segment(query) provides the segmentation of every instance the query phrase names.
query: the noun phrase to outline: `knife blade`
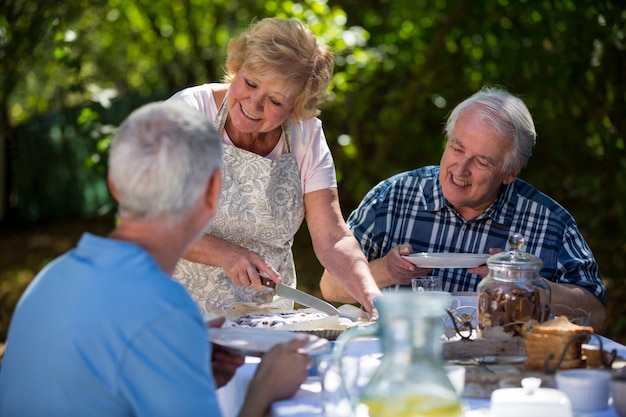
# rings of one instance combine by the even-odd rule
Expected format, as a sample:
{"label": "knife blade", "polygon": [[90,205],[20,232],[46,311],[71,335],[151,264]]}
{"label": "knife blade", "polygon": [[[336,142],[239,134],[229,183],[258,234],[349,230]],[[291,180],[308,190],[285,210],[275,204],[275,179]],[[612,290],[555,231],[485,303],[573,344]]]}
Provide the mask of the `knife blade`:
{"label": "knife blade", "polygon": [[336,308],[331,304],[323,300],[297,289],[293,288],[281,283],[277,284],[268,277],[262,275],[260,276],[262,285],[274,289],[277,295],[294,301],[300,304],[320,311],[332,315],[338,315],[342,316],[337,308]]}

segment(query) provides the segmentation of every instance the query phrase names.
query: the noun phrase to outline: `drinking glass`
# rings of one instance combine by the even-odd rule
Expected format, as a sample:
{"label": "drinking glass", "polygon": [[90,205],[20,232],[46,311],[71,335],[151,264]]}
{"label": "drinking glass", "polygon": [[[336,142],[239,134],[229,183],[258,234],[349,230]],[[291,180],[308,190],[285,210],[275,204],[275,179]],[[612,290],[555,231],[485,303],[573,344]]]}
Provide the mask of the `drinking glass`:
{"label": "drinking glass", "polygon": [[442,276],[422,276],[411,279],[412,288],[414,292],[435,291],[442,291],[443,286],[442,283]]}

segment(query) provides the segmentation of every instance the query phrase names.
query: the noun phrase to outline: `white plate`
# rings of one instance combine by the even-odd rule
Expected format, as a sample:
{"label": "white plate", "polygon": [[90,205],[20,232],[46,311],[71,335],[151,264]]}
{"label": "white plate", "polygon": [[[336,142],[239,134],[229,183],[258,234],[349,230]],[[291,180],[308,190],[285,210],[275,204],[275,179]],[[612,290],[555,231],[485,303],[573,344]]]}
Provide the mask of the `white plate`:
{"label": "white plate", "polygon": [[[227,349],[235,353],[246,356],[261,356],[272,348],[275,344],[286,342],[296,337],[300,334],[288,331],[263,328],[229,327],[223,328],[209,328],[208,336],[210,341]],[[310,341],[298,352],[311,355],[320,353],[330,349],[331,345],[327,339],[321,338],[314,335],[306,334]]]}
{"label": "white plate", "polygon": [[421,252],[402,257],[417,266],[423,268],[473,268],[485,264],[487,259],[492,255],[486,254],[458,253],[429,253]]}

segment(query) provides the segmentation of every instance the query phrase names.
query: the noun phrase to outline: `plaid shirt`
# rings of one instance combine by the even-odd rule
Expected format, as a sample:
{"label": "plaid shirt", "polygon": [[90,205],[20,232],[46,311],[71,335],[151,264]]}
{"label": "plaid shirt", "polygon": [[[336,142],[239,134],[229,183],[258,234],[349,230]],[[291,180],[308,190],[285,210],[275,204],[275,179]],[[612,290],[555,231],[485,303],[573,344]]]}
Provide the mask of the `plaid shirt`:
{"label": "plaid shirt", "polygon": [[[573,217],[558,203],[519,178],[503,188],[496,201],[481,215],[467,222],[450,206],[442,194],[438,166],[429,166],[396,175],[380,183],[367,193],[360,205],[347,220],[369,261],[385,255],[394,247],[400,244],[410,244],[415,252],[489,253],[489,248],[509,249],[508,240],[514,233],[521,233],[525,241],[523,250],[541,258],[545,264],[540,274],[545,278],[555,282],[575,284],[586,288],[605,303],[606,290],[599,275],[598,265],[588,245],[581,234]],[[476,274],[469,274],[466,269],[434,269],[431,274],[443,276],[444,291],[475,291],[481,277]]]}

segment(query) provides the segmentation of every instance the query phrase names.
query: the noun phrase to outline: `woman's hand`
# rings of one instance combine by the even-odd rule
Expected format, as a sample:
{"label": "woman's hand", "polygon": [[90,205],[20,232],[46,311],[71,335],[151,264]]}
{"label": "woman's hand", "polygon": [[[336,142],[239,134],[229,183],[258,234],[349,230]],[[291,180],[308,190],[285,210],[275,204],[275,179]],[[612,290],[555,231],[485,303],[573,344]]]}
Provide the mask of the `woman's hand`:
{"label": "woman's hand", "polygon": [[252,285],[256,291],[260,291],[263,287],[261,283],[260,274],[264,274],[277,283],[281,282],[280,274],[263,258],[255,252],[249,250],[240,246],[232,245],[237,247],[229,251],[223,258],[222,268],[237,286],[248,286]]}
{"label": "woman's hand", "polygon": [[238,245],[208,234],[205,234],[188,249],[184,256],[186,260],[211,266],[222,267],[229,278],[238,286],[252,286],[259,292],[262,288],[261,281],[259,273],[263,273],[277,283],[281,282],[280,274],[263,258],[258,254]]}

